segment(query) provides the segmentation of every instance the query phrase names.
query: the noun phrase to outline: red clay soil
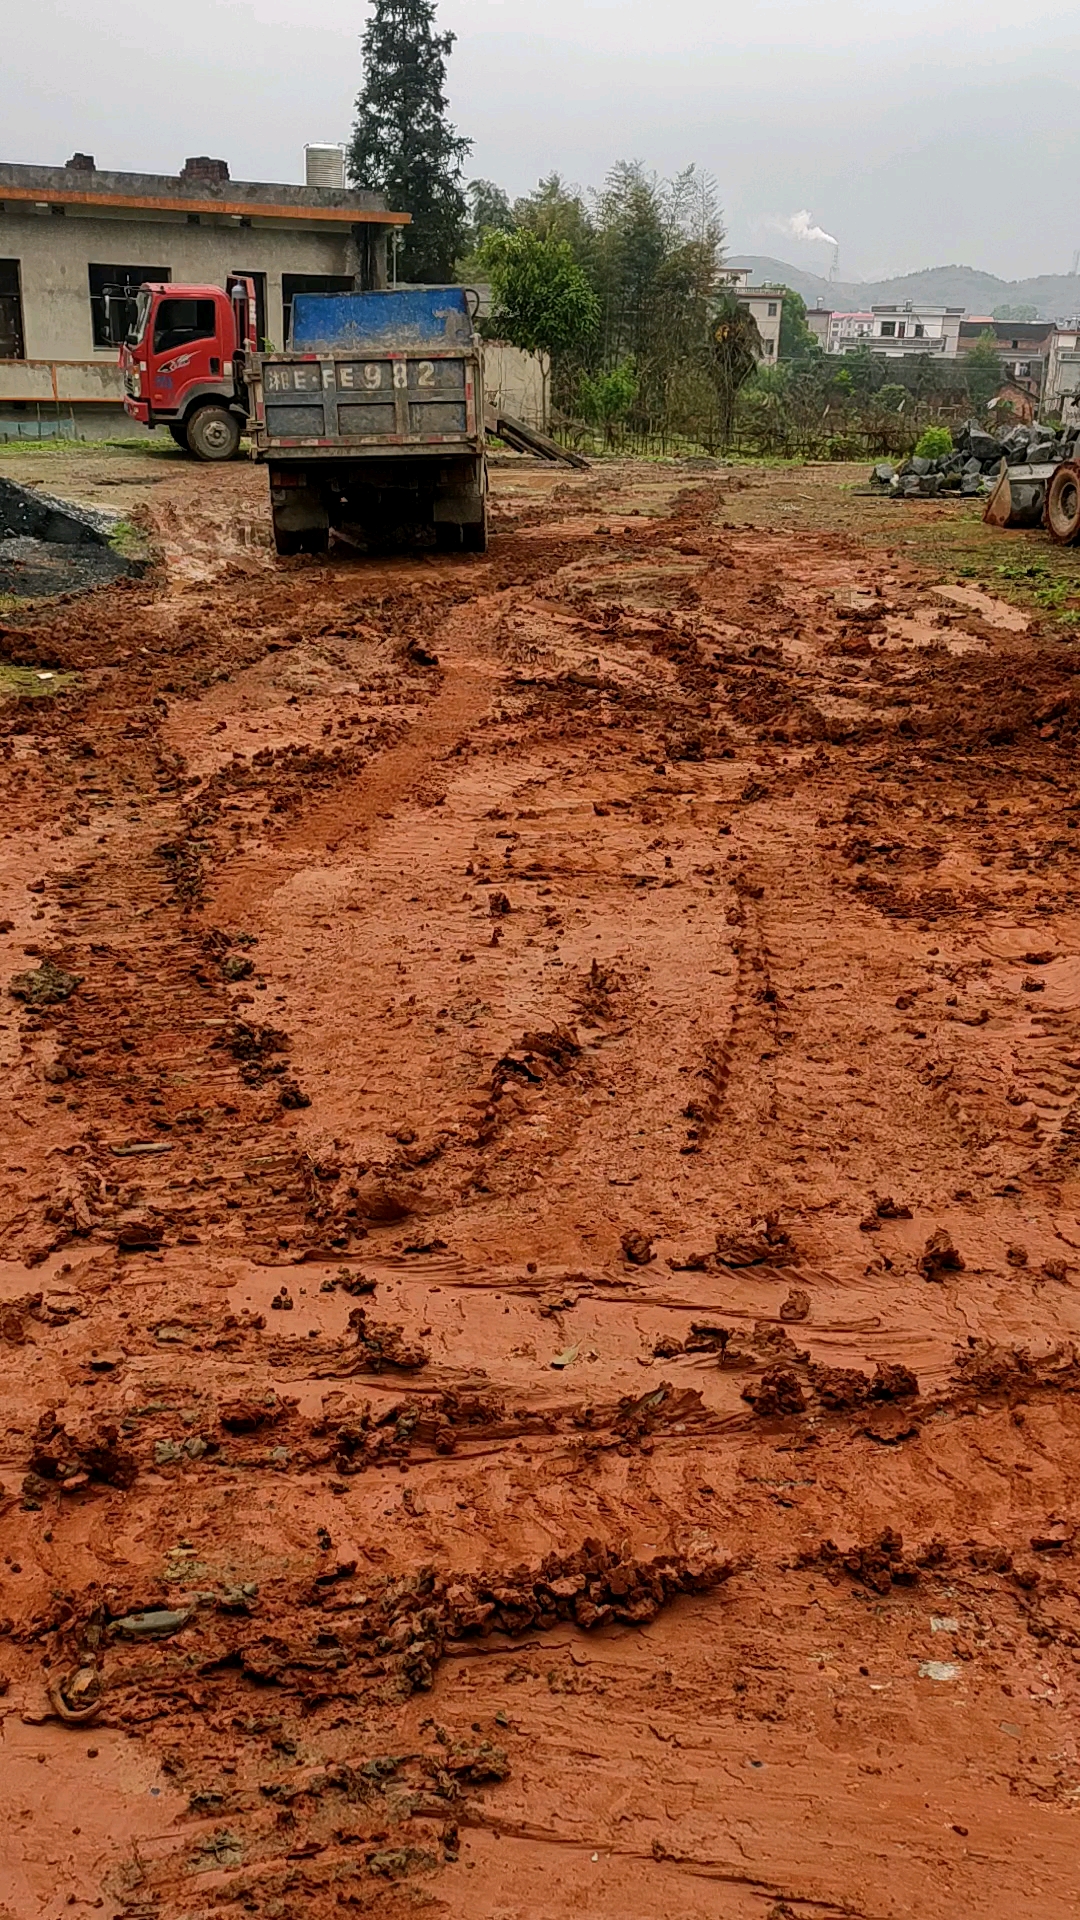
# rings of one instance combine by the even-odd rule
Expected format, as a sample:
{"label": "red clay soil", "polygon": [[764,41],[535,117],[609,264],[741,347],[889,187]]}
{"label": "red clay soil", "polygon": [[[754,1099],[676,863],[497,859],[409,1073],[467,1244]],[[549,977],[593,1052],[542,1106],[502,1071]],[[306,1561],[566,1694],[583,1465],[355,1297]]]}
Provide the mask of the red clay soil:
{"label": "red clay soil", "polygon": [[726,478],[625,465],[576,476],[500,472],[490,556],[275,562],[266,545],[263,475],[177,465],[145,509],[163,552],[156,577],[4,620],[7,659],[78,676],[57,695],[0,706],[4,847],[0,1534],[0,1915],[37,1920],[88,1910],[132,1920],[440,1915],[462,1920],[1047,1919],[1076,1913],[1080,1184],[1080,705],[1076,655],[981,603],[949,609],[908,563],[833,534],[732,527]]}

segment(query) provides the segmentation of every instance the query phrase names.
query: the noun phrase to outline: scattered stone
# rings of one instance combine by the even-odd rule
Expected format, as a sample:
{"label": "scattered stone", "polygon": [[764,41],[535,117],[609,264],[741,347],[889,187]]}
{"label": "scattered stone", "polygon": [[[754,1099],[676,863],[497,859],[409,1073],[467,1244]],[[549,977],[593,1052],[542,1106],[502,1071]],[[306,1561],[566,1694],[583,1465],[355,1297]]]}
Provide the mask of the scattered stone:
{"label": "scattered stone", "polygon": [[193,1618],[194,1608],[188,1607],[175,1609],[156,1609],[123,1616],[111,1623],[110,1630],[113,1634],[133,1638],[165,1638],[181,1630]]}
{"label": "scattered stone", "polygon": [[489,894],[488,900],[489,914],[493,917],[508,915],[511,911],[511,904],[506,892],[499,890],[495,890]]}
{"label": "scattered stone", "polygon": [[76,976],[46,959],[37,969],[16,974],[9,981],[9,991],[13,997],[33,1007],[43,1007],[62,1003],[71,997],[82,983],[83,976]]}
{"label": "scattered stone", "polygon": [[1007,1248],[1006,1255],[1007,1264],[1017,1268],[1025,1268],[1028,1264],[1028,1253],[1026,1248],[1018,1244],[1012,1244]]}
{"label": "scattered stone", "polygon": [[793,1288],[782,1303],[779,1310],[779,1316],[782,1321],[790,1323],[803,1321],[808,1318],[810,1311],[810,1296],[805,1290]]}

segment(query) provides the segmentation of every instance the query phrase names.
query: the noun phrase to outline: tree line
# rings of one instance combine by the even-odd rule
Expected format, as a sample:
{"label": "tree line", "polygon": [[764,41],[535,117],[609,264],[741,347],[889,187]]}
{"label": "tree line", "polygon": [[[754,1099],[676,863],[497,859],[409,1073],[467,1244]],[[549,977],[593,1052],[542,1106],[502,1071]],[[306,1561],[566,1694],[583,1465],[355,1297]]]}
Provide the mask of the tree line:
{"label": "tree line", "polygon": [[980,411],[1002,380],[992,335],[961,363],[940,363],[925,355],[891,362],[863,345],[842,356],[827,355],[809,328],[802,299],[786,290],[778,366],[760,366],[761,344],[754,321],[727,285],[723,274],[725,235],[716,182],[694,164],[666,180],[633,161],[617,162],[598,191],[582,191],[553,171],[529,194],[512,200],[496,181],[465,178],[471,143],[450,124],[445,74],[455,35],[436,30],[436,0],[373,0],[362,43],[364,74],[348,161],[351,180],[384,191],[391,205],[412,214],[395,266],[399,280],[431,283],[481,280],[493,289],[488,332],[546,357],[556,413],[613,443],[634,432],[722,447],[738,437],[766,452],[830,451],[860,437],[899,451],[928,415],[967,405]]}

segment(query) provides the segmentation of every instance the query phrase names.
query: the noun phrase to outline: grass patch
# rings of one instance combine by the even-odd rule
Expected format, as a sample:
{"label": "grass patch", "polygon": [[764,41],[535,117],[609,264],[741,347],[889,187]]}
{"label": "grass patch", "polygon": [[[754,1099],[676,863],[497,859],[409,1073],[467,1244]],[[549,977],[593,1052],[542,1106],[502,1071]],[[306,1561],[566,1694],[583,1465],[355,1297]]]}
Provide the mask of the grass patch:
{"label": "grass patch", "polygon": [[0,699],[19,697],[49,697],[66,690],[76,684],[78,676],[73,673],[18,665],[0,661]]}

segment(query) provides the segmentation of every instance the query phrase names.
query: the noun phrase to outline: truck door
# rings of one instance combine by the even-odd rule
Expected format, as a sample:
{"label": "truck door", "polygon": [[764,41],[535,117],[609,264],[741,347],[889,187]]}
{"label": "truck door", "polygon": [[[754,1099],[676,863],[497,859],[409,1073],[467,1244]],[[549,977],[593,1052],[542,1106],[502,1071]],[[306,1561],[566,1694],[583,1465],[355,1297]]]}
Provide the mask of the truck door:
{"label": "truck door", "polygon": [[169,296],[162,298],[155,309],[149,351],[150,400],[154,413],[167,414],[180,410],[184,393],[194,384],[202,386],[231,381],[231,344],[221,340],[218,304],[212,297]]}

